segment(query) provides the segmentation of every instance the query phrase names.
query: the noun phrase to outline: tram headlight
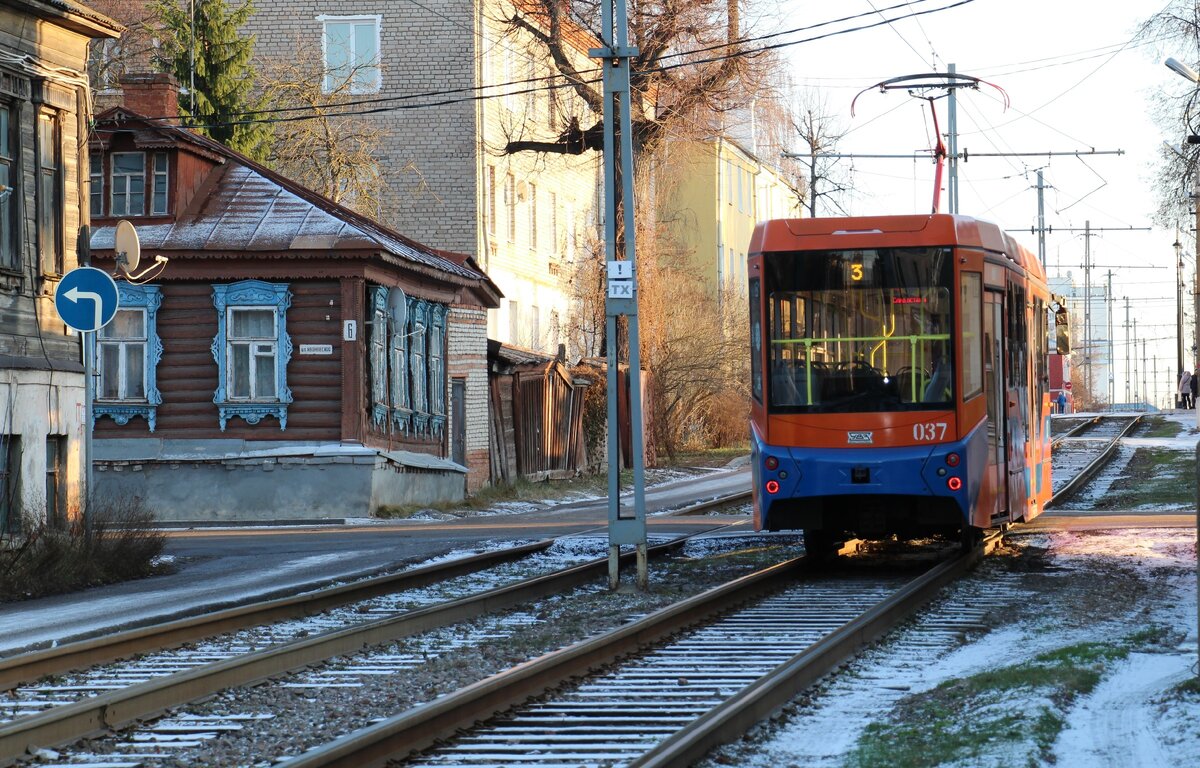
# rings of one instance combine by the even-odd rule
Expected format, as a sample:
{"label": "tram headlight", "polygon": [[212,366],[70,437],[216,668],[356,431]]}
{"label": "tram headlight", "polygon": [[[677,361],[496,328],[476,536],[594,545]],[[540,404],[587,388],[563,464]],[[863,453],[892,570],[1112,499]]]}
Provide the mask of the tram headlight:
{"label": "tram headlight", "polygon": [[774,456],[768,456],[765,460],[764,464],[767,469],[773,471],[777,469],[779,465],[778,458]]}
{"label": "tram headlight", "polygon": [[946,455],[945,460],[946,464],[951,467],[957,467],[960,462],[960,456],[956,453],[950,453]]}
{"label": "tram headlight", "polygon": [[779,492],[780,486],[778,482],[774,480],[771,480],[766,483],[765,488],[768,493],[773,495]]}
{"label": "tram headlight", "polygon": [[962,485],[962,480],[958,477],[950,477],[947,482],[947,487],[952,491],[957,491],[961,489]]}

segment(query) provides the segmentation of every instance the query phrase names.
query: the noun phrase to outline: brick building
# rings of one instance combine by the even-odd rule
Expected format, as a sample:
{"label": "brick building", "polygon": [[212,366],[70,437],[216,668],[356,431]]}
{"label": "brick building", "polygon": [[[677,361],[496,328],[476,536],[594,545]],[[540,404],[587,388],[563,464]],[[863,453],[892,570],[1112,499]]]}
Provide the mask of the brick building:
{"label": "brick building", "polygon": [[72,0],[8,0],[0,5],[0,533],[18,530],[23,516],[61,522],[78,517],[85,494],[82,481],[85,395],[80,337],[68,331],[54,309],[54,292],[63,275],[84,261],[88,213],[79,203],[87,198],[87,177],[79,171],[88,164],[86,140],[90,108],[88,82],[84,70],[89,39],[116,37],[121,28],[110,19]]}
{"label": "brick building", "polygon": [[[569,88],[547,89],[545,79],[555,70],[531,36],[510,32],[502,20],[513,15],[513,6],[505,0],[407,2],[403,0],[257,0],[255,13],[244,31],[256,37],[256,65],[262,72],[282,57],[316,56],[329,83],[352,77],[355,99],[390,99],[367,107],[394,107],[369,117],[386,133],[378,158],[388,184],[382,218],[401,232],[474,256],[507,297],[488,317],[489,337],[508,343],[553,352],[559,343],[572,344],[565,327],[572,306],[567,283],[572,264],[599,235],[600,157],[592,151],[580,156],[503,152],[509,140],[550,139],[575,116],[583,118],[588,109]],[[575,39],[581,70],[597,66],[586,57],[587,47],[598,44],[578,29]],[[442,97],[412,98],[430,92],[451,92]]]}
{"label": "brick building", "polygon": [[191,521],[365,517],[387,507],[455,500],[487,483],[489,475],[486,313],[502,296],[469,256],[432,249],[347,209],[202,136],[143,117],[175,113],[176,88],[166,75],[128,76],[121,81],[128,105],[99,114],[91,140],[92,255],[101,267],[116,268],[115,229],[120,218],[136,224],[145,260],[164,255],[170,262],[151,282],[118,281],[122,309],[97,340],[96,485],[107,492],[144,498],[160,520]]}

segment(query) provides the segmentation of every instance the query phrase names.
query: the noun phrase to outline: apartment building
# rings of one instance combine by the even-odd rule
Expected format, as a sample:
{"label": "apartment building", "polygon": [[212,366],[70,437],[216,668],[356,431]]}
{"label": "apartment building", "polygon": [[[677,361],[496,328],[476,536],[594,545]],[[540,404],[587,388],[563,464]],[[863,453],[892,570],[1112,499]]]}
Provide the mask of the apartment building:
{"label": "apartment building", "polygon": [[[570,314],[569,277],[572,263],[598,237],[599,154],[574,155],[504,151],[512,140],[552,141],[574,115],[587,125],[587,107],[568,88],[549,88],[553,66],[529,34],[514,33],[503,20],[514,16],[514,5],[503,0],[431,0],[420,4],[396,0],[260,0],[244,31],[256,37],[256,64],[263,69],[281,57],[320,56],[327,90],[349,81],[360,111],[381,110],[365,116],[384,132],[378,156],[387,185],[380,219],[417,240],[472,255],[505,295],[500,307],[488,312],[488,336],[505,343],[551,352],[568,337],[563,328]],[[588,35],[577,29],[574,37],[581,67],[587,67]]]}

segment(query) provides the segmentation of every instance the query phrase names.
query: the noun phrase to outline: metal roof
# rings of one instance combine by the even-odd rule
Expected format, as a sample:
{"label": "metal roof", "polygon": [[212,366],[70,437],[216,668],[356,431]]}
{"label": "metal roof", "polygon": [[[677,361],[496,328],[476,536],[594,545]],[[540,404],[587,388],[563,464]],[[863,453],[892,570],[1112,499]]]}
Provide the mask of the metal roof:
{"label": "metal roof", "polygon": [[[227,160],[210,171],[217,176],[204,180],[186,209],[177,213],[174,221],[137,225],[141,245],[152,250],[205,251],[233,255],[244,252],[333,251],[382,251],[400,260],[473,281],[482,281],[496,288],[467,255],[435,250],[409,239],[266,168],[210,139],[174,126],[159,125],[122,107],[98,117],[101,132],[133,131],[145,142],[145,126],[183,144],[185,149],[199,148],[203,155],[217,154]],[[94,227],[90,242],[93,249],[113,249],[115,222]]]}

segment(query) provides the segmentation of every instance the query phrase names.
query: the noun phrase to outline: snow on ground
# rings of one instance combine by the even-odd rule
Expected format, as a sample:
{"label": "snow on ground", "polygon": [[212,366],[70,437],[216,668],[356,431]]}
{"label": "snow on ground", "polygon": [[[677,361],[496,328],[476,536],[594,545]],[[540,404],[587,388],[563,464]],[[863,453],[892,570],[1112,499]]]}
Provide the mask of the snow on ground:
{"label": "snow on ground", "polygon": [[[1124,437],[1112,460],[1091,480],[1086,487],[1058,506],[1057,511],[1067,513],[1074,511],[1092,511],[1097,501],[1105,497],[1114,482],[1121,476],[1138,448],[1153,448],[1195,452],[1199,433],[1196,427],[1196,411],[1175,410],[1162,412],[1154,415],[1181,426],[1180,430],[1174,437]],[[1145,508],[1138,511],[1155,512],[1153,508]],[[1071,414],[1072,417],[1099,414]]]}
{"label": "snow on ground", "polygon": [[[1048,753],[1039,753],[1030,732],[1015,741],[996,740],[985,747],[984,754],[944,763],[955,768],[1025,765],[1083,768],[1101,766],[1149,768],[1200,764],[1200,694],[1179,694],[1174,687],[1197,676],[1197,607],[1195,531],[1185,528],[1040,534],[1019,539],[1022,545],[1049,549],[1049,570],[1033,581],[985,567],[975,576],[989,579],[992,598],[1014,588],[1016,602],[1025,607],[1016,620],[1000,624],[956,648],[932,649],[927,645],[906,646],[912,627],[895,632],[885,647],[871,649],[846,668],[825,679],[815,695],[799,704],[783,719],[709,764],[736,764],[750,768],[785,766],[836,768],[855,765],[853,751],[869,724],[890,724],[903,716],[892,706],[925,695],[939,685],[1085,642],[1112,643],[1150,627],[1167,629],[1173,642],[1146,652],[1135,652],[1108,667],[1100,684],[1063,711],[1044,688],[1003,690],[970,714],[985,717],[988,709],[1022,713],[1031,718],[1045,708],[1065,720],[1062,729]],[[1106,574],[1123,587],[1140,580],[1146,587],[1135,600],[1109,595],[1100,608],[1086,596],[1095,584],[1103,590]],[[979,589],[968,582],[955,587],[956,591]]]}

